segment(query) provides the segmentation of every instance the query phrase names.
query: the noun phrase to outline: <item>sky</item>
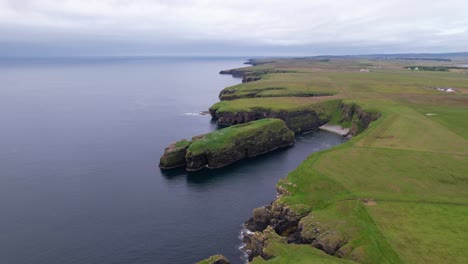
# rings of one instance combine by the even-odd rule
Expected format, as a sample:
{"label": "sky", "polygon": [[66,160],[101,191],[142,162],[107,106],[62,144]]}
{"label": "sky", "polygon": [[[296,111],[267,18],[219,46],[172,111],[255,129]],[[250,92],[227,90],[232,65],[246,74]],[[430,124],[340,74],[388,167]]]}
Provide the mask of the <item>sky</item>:
{"label": "sky", "polygon": [[356,54],[453,52],[468,51],[468,0],[330,0],[270,0],[266,1],[246,0],[36,0],[0,0],[0,56],[132,56],[165,55],[260,56],[351,55]]}

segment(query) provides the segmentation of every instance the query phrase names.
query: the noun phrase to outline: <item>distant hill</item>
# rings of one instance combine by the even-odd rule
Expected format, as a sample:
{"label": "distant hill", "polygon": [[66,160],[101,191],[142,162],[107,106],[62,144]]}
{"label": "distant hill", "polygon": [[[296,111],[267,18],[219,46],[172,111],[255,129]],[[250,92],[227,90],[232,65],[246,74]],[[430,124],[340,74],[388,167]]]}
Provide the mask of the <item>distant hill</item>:
{"label": "distant hill", "polygon": [[313,58],[321,59],[342,58],[356,58],[379,59],[391,59],[414,60],[424,60],[445,61],[449,61],[453,59],[468,59],[468,52],[459,52],[455,53],[410,53],[388,54],[379,54],[357,55],[345,55],[339,56],[329,55],[313,56]]}

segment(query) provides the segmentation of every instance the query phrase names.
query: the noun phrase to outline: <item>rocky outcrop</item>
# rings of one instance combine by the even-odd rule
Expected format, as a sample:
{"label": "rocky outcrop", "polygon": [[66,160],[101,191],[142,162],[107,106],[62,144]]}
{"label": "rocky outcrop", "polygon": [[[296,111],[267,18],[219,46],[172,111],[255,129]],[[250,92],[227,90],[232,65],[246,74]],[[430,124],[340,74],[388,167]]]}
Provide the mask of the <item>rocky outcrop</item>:
{"label": "rocky outcrop", "polygon": [[274,232],[276,241],[280,238],[283,243],[308,244],[330,255],[341,257],[349,253],[349,249],[345,246],[348,242],[347,237],[338,231],[328,228],[327,225],[314,221],[313,215],[309,212],[298,214],[287,205],[280,203],[276,200],[267,206],[254,209],[252,218],[245,223],[245,227],[252,232],[244,233],[243,238],[245,245],[243,249],[248,256],[249,261],[258,256],[267,259],[273,257],[264,252]]}
{"label": "rocky outcrop", "polygon": [[307,109],[291,111],[276,111],[258,108],[251,111],[231,112],[220,112],[213,108],[210,108],[210,113],[213,119],[217,121],[220,126],[229,126],[266,118],[277,118],[285,121],[288,128],[297,133],[314,130],[328,122],[328,119],[320,116],[316,111]]}
{"label": "rocky outcrop", "polygon": [[276,239],[281,237],[281,241],[285,243],[302,243],[299,229],[298,229],[300,220],[307,214],[297,214],[286,205],[274,201],[269,205],[264,207],[256,208],[253,213],[253,217],[245,223],[245,227],[253,233],[245,233],[243,237],[243,241],[245,244],[244,250],[248,256],[249,261],[258,256],[261,256],[264,260],[272,257],[264,253],[267,246],[268,239],[275,235]]}
{"label": "rocky outcrop", "polygon": [[209,258],[199,262],[196,264],[230,264],[229,260],[222,255],[216,255],[209,257]]}
{"label": "rocky outcrop", "polygon": [[340,104],[341,114],[342,120],[341,118],[340,123],[349,122],[351,123],[351,127],[348,135],[354,136],[360,133],[368,127],[370,123],[378,119],[381,115],[379,112],[365,111],[362,108],[355,104],[347,104],[344,103]]}
{"label": "rocky outcrop", "polygon": [[240,78],[244,77],[245,71],[244,71],[240,69],[234,69],[230,70],[222,70],[218,73],[221,74],[228,75],[232,75],[234,77]]}
{"label": "rocky outcrop", "polygon": [[256,231],[258,232],[248,233],[244,234],[243,241],[245,245],[242,250],[246,253],[250,262],[254,258],[259,256],[265,260],[267,260],[273,257],[273,255],[271,255],[265,250],[272,241],[278,241],[283,243],[287,243],[286,238],[279,236],[271,226],[266,227],[262,232]]}
{"label": "rocky outcrop", "polygon": [[244,69],[223,70],[218,73],[223,74],[228,74],[234,76],[232,77],[242,78],[242,82],[244,83],[249,82],[260,80],[262,75],[273,73],[287,73],[296,72],[294,71],[281,70],[271,69],[257,70],[253,71],[249,69],[244,68]]}
{"label": "rocky outcrop", "polygon": [[253,76],[251,72],[250,72],[238,69],[233,69],[235,70],[224,70],[220,71],[220,74],[227,74],[237,78],[242,78],[242,83],[250,82],[255,81],[261,79],[261,76],[254,74]]}
{"label": "rocky outcrop", "polygon": [[248,220],[245,224],[246,228],[252,231],[262,231],[269,226],[278,234],[282,236],[287,237],[289,242],[294,242],[297,238],[296,234],[298,230],[298,225],[301,218],[308,214],[298,214],[292,210],[287,205],[273,201],[270,205],[254,209],[253,213],[253,217]]}
{"label": "rocky outcrop", "polygon": [[159,167],[163,169],[170,169],[178,167],[185,166],[186,165],[186,161],[185,157],[187,150],[191,143],[192,142],[190,142],[186,140],[182,140],[180,141],[172,144],[168,146],[165,150],[164,154],[160,159]]}
{"label": "rocky outcrop", "polygon": [[[222,129],[203,135],[192,138],[192,141],[181,141],[170,145],[165,151],[164,155],[161,157],[159,166],[163,169],[176,167],[185,165],[187,171],[195,171],[205,167],[210,168],[218,168],[226,166],[242,159],[259,155],[281,148],[292,146],[295,142],[294,133],[288,129],[284,121],[277,119],[263,119],[258,121],[237,125]],[[186,145],[179,142],[188,142],[188,147]],[[183,147],[176,147],[183,145]]]}

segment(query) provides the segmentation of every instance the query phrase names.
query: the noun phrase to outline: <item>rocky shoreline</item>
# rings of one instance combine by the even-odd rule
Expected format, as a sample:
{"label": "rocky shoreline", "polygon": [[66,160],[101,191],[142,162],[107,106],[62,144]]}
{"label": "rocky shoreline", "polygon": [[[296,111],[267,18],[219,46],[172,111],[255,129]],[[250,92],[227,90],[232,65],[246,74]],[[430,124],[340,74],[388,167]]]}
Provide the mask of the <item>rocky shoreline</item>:
{"label": "rocky shoreline", "polygon": [[309,245],[323,251],[327,254],[342,257],[346,252],[340,251],[347,242],[346,238],[338,235],[334,230],[328,230],[319,225],[310,232],[304,228],[304,220],[306,216],[309,216],[309,212],[298,214],[287,205],[275,200],[269,205],[255,209],[252,218],[245,222],[245,226],[250,232],[243,234],[244,250],[248,257],[248,261],[252,261],[256,257],[260,257],[267,260],[273,257],[265,250],[269,243],[276,242],[287,244],[300,244]]}

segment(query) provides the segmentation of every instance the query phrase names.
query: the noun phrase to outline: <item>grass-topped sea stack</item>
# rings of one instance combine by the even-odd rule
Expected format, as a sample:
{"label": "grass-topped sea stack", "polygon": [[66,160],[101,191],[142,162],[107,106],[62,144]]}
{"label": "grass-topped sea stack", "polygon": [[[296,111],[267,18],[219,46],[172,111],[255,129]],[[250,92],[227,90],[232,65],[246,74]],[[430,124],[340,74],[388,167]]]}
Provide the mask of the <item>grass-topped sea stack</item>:
{"label": "grass-topped sea stack", "polygon": [[243,124],[236,125],[199,136],[193,137],[191,141],[183,140],[172,144],[166,148],[163,156],[161,157],[159,167],[163,169],[169,169],[177,167],[185,166],[188,171],[195,171],[205,167],[212,168],[220,168],[245,158],[252,157],[280,148],[292,146],[295,142],[294,133],[286,126],[285,122],[279,119],[268,118]]}

